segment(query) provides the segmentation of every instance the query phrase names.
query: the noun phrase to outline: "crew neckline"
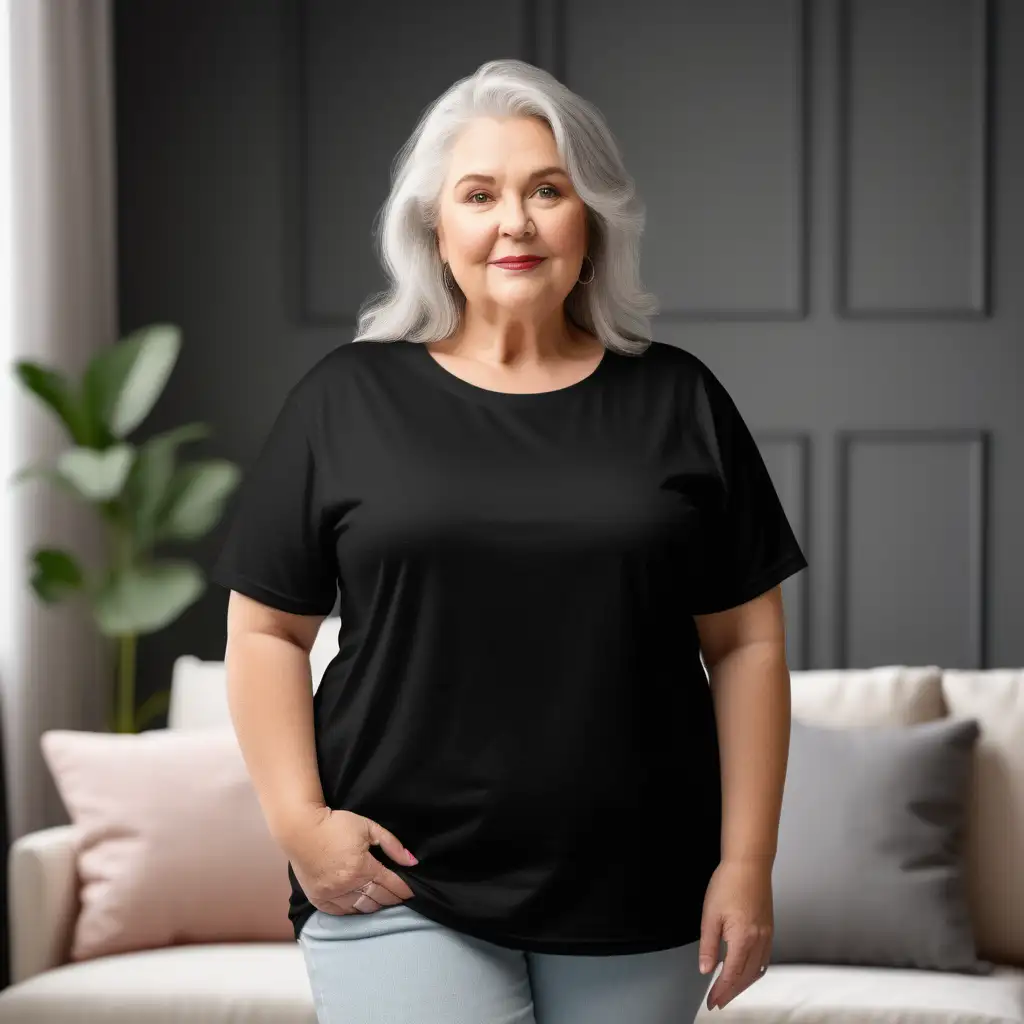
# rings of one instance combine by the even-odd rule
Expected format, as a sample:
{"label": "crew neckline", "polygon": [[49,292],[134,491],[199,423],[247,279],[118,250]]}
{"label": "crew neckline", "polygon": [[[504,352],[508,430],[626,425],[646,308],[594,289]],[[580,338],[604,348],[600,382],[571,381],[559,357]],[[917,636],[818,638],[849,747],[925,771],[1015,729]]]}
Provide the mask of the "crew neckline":
{"label": "crew neckline", "polygon": [[415,349],[419,349],[418,358],[433,379],[450,391],[481,401],[505,404],[539,404],[558,400],[559,396],[568,397],[592,388],[607,372],[614,355],[606,346],[597,365],[585,376],[565,386],[538,392],[508,392],[486,388],[461,378],[440,364],[429,351],[429,343],[406,341]]}

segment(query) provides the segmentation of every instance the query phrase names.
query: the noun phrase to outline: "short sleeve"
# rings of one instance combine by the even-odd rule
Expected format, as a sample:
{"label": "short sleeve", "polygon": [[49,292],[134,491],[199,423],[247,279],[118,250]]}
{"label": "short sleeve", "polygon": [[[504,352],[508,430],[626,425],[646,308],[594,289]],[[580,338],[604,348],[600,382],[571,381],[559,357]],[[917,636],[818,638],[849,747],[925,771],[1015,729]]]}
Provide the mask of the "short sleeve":
{"label": "short sleeve", "polygon": [[287,397],[259,451],[253,465],[244,473],[225,540],[209,576],[214,582],[282,611],[298,614],[327,615],[334,608],[337,586],[337,564],[321,496],[323,491],[311,441],[297,395],[294,390]]}
{"label": "short sleeve", "polygon": [[697,381],[692,408],[693,425],[715,466],[719,485],[716,491],[719,500],[702,517],[690,606],[691,614],[707,614],[736,607],[764,593],[808,565],[789,522],[757,444],[731,396],[711,370],[704,365]]}

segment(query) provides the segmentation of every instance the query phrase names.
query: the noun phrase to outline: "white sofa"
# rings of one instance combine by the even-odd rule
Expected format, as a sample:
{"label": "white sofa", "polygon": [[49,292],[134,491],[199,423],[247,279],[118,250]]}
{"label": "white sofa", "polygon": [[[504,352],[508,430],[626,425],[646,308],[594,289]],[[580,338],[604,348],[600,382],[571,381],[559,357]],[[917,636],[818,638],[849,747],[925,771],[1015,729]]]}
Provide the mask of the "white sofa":
{"label": "white sofa", "polygon": [[[0,1024],[88,1022],[152,1024],[223,1022],[233,1024],[317,1024],[301,952],[294,942],[181,946],[67,963],[67,951],[78,904],[72,825],[48,829],[16,839],[9,856],[10,918],[13,984],[0,994]],[[701,1010],[696,1020],[764,1024],[1024,1024],[1024,957],[999,956],[1001,949],[1024,949],[1024,816],[1024,672],[959,674],[959,686],[973,686],[972,716],[983,719],[972,830],[995,837],[993,850],[980,852],[972,867],[979,952],[999,964],[993,974],[981,976],[869,967],[774,964],[767,974],[722,1011]],[[945,716],[944,681],[953,675],[937,669],[880,668],[869,672],[793,672],[793,714],[807,721],[833,725],[906,724]],[[184,656],[175,663],[168,728],[202,728],[229,723],[222,664]],[[315,687],[335,650],[338,620],[327,620],[310,659]],[[1010,891],[985,891],[989,882],[1008,885]],[[1007,916],[1006,899],[1021,904]]]}

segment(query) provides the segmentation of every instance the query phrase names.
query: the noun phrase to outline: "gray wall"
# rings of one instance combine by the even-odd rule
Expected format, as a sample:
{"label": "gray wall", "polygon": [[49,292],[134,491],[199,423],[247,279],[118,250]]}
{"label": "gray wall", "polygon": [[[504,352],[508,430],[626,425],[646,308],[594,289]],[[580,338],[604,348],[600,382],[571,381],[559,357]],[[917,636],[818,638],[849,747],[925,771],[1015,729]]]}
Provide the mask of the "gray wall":
{"label": "gray wall", "polygon": [[[122,0],[116,8],[121,332],[158,319],[181,324],[186,344],[180,365],[148,428],[205,418],[217,434],[196,450],[251,461],[288,386],[320,355],[351,337],[358,303],[385,283],[372,253],[371,222],[387,191],[389,163],[428,101],[489,58],[514,55],[546,67],[603,109],[649,208],[642,273],[663,304],[656,336],[695,351],[721,376],[755,431],[812,566],[786,585],[792,668],[903,663],[955,666],[1024,665],[1024,416],[1018,395],[1024,375],[1024,5],[1010,0],[704,0],[562,0],[498,4],[394,2],[383,8],[319,0]],[[177,624],[141,643],[141,695],[166,686],[175,655],[223,656],[225,595],[213,587]],[[209,565],[221,531],[192,551]]]}

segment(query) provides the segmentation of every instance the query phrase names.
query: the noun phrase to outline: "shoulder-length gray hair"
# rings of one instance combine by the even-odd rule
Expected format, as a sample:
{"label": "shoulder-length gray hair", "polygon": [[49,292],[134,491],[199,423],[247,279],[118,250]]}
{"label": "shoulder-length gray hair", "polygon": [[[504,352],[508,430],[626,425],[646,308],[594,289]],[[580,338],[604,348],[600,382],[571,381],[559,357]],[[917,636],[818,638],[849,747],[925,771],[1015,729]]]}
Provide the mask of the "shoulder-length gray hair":
{"label": "shoulder-length gray hair", "polygon": [[392,286],[361,304],[355,341],[404,339],[421,342],[440,340],[456,332],[466,298],[456,286],[455,295],[445,284],[435,229],[450,147],[463,127],[473,118],[535,116],[550,127],[574,187],[586,206],[594,276],[590,284],[576,284],[565,300],[565,314],[574,324],[598,337],[607,347],[631,355],[641,354],[650,344],[649,317],[658,311],[656,296],[642,290],[639,272],[639,240],[645,224],[645,209],[624,166],[617,145],[600,112],[545,71],[521,60],[505,59],[485,62],[475,73],[456,82],[428,108],[393,162],[391,191],[375,221],[375,245]]}

